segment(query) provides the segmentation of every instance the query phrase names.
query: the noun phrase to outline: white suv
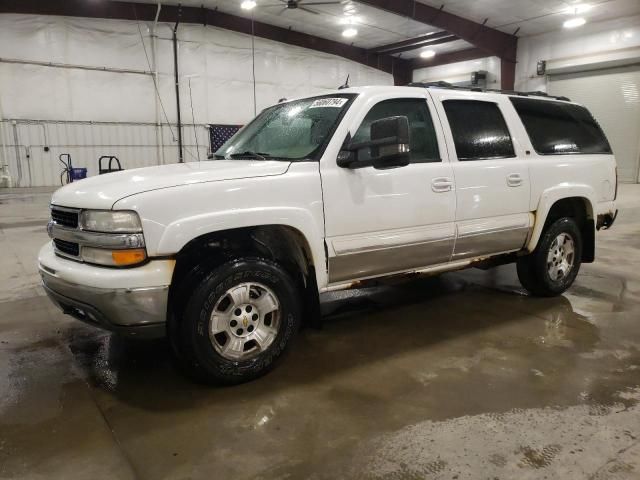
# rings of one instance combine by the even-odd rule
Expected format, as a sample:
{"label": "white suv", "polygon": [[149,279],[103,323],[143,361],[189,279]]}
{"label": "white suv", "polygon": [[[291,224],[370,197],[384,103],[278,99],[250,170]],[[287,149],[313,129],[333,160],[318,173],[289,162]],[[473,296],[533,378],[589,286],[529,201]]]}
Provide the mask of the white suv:
{"label": "white suv", "polygon": [[602,130],[585,107],[540,93],[484,92],[420,84],[409,87],[370,87],[345,89],[325,95],[283,102],[265,110],[224,145],[211,161],[169,165],[114,173],[72,183],[53,194],[49,232],[52,239],[39,254],[40,270],[47,293],[66,313],[100,327],[141,337],[168,334],[177,357],[188,372],[206,380],[233,383],[252,379],[268,371],[288,347],[302,321],[318,316],[319,293],[352,287],[380,277],[515,262],[522,285],[534,295],[559,295],[573,283],[581,263],[594,261],[596,230],[613,224],[617,184],[615,159]]}

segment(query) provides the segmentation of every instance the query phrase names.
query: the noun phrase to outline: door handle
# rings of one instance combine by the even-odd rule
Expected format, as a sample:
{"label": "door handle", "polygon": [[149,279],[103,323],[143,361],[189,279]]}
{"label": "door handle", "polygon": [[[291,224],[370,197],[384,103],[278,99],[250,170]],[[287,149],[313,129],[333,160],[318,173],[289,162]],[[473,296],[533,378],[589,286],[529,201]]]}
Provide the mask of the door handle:
{"label": "door handle", "polygon": [[446,192],[451,191],[453,186],[453,182],[450,178],[444,177],[439,177],[433,179],[431,183],[432,190],[437,193],[442,193]]}
{"label": "door handle", "polygon": [[522,175],[518,173],[514,173],[507,176],[507,182],[508,186],[513,187],[521,186],[523,182]]}

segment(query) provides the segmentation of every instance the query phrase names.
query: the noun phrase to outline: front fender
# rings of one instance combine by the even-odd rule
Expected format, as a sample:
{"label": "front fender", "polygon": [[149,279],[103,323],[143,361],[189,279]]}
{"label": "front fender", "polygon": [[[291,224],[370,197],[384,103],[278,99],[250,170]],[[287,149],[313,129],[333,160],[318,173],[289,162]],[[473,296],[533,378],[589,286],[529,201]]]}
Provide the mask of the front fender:
{"label": "front fender", "polygon": [[119,200],[113,208],[135,210],[140,214],[149,256],[171,256],[176,254],[189,242],[204,235],[234,229],[270,225],[280,225],[295,229],[306,239],[314,263],[319,287],[326,283],[326,273],[324,253],[324,217],[318,164],[314,162],[301,162],[292,164],[287,173],[277,176],[226,180],[212,184],[199,184],[149,191]]}
{"label": "front fender", "polygon": [[179,220],[167,225],[157,245],[157,255],[161,256],[174,254],[180,251],[187,243],[200,236],[212,233],[241,228],[268,225],[279,225],[294,228],[305,238],[310,249],[314,265],[322,267],[315,269],[317,285],[326,285],[326,276],[323,239],[323,233],[319,230],[311,212],[299,208],[277,207],[265,207],[242,210],[219,211],[197,215]]}
{"label": "front fender", "polygon": [[585,184],[573,184],[571,185],[558,185],[547,189],[542,192],[535,214],[535,224],[526,247],[527,251],[532,252],[536,247],[544,228],[547,217],[553,205],[558,201],[567,198],[580,198],[585,201],[587,208],[587,216],[593,218],[594,205],[596,205],[597,194],[593,188]]}
{"label": "front fender", "polygon": [[239,210],[226,210],[207,213],[181,219],[167,225],[157,244],[157,252],[159,256],[175,254],[181,250],[187,243],[196,238],[207,234],[234,229],[267,225],[279,225],[291,227],[299,231],[306,239],[312,251],[314,263],[318,262],[323,263],[322,259],[318,252],[323,252],[322,240],[323,235],[316,224],[310,212],[299,208],[283,207],[261,207],[237,211]]}

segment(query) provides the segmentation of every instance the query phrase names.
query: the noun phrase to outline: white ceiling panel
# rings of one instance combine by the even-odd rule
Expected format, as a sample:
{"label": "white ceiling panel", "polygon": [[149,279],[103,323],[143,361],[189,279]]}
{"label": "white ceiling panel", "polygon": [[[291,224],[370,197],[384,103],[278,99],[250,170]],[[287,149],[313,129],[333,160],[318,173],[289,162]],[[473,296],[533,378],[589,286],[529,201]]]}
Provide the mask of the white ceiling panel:
{"label": "white ceiling panel", "polygon": [[[242,0],[180,0],[181,5],[214,9],[262,22],[304,33],[368,49],[417,37],[440,29],[360,3],[356,0],[340,0],[334,5],[315,5],[310,7],[319,13],[315,14],[298,9],[285,9],[285,0],[255,0],[258,6],[250,11],[241,9]],[[580,15],[592,22],[640,14],[640,0],[425,0],[416,0],[439,9],[442,4],[445,11],[480,23],[487,19],[487,26],[512,34],[519,28],[518,36],[527,36],[562,29],[562,23],[572,16],[568,11],[579,3],[591,5],[592,9]],[[473,46],[465,42],[456,41],[429,48],[441,53],[465,49]],[[346,18],[351,18],[358,33],[354,38],[342,37]],[[402,58],[413,58],[419,56],[421,49],[402,53]],[[176,5],[179,0],[159,0],[164,4]],[[301,0],[300,5],[310,4],[319,0]],[[137,0],[148,4],[152,0]]]}
{"label": "white ceiling panel", "polygon": [[640,0],[515,0],[417,0],[420,2],[438,8],[443,4],[446,11],[477,22],[482,22],[488,18],[487,25],[508,33],[514,33],[519,28],[518,36],[525,36],[560,30],[564,21],[572,16],[571,10],[578,4],[585,4],[591,6],[590,10],[579,15],[592,22],[605,20],[640,14]]}

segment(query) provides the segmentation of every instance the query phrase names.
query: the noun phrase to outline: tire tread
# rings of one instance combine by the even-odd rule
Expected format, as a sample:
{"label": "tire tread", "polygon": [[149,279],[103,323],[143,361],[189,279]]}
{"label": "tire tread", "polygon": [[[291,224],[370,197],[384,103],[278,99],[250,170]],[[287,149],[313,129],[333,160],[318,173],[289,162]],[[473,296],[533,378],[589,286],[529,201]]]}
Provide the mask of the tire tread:
{"label": "tire tread", "polygon": [[[252,256],[233,259],[214,267],[196,268],[185,279],[187,285],[197,285],[187,300],[182,317],[174,319],[175,325],[170,331],[175,358],[180,369],[197,382],[233,385],[252,380],[269,372],[281,359],[297,330],[300,324],[300,310],[299,293],[295,283],[281,266],[272,260],[262,257]],[[280,298],[281,304],[289,305],[283,309],[283,324],[274,344],[263,353],[251,359],[237,362],[226,359],[215,352],[209,342],[208,334],[202,334],[203,323],[208,322],[208,315],[218,295],[247,277],[261,278],[266,282],[273,282],[281,288],[281,293],[287,298]]]}
{"label": "tire tread", "polygon": [[[518,277],[523,287],[534,296],[549,297],[560,295],[571,286],[580,269],[582,249],[582,240],[580,230],[574,219],[569,217],[561,217],[545,227],[534,251],[528,255],[518,258],[516,263]],[[547,275],[547,250],[554,238],[562,232],[570,233],[574,240],[575,245],[574,266],[569,277],[568,281],[556,285]]]}

